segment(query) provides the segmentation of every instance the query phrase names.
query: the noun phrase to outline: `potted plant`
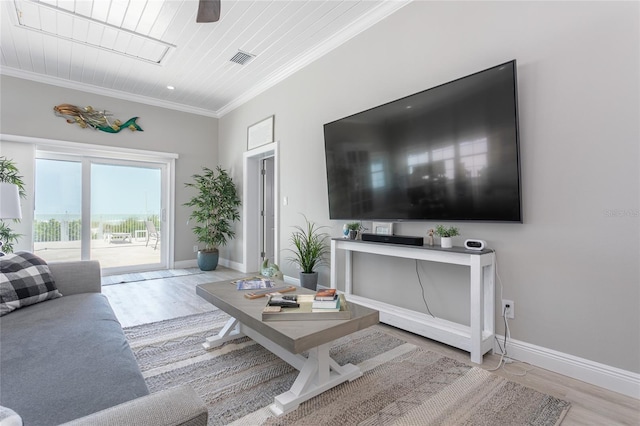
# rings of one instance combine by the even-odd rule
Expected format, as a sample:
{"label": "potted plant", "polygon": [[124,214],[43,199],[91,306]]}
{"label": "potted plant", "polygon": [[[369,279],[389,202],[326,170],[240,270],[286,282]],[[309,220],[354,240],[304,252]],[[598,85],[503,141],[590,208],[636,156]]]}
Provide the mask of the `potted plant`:
{"label": "potted plant", "polygon": [[357,238],[358,232],[362,230],[362,226],[360,222],[351,222],[346,224],[346,226],[349,231],[348,235],[350,240],[354,240]]}
{"label": "potted plant", "polygon": [[298,226],[294,226],[295,230],[292,234],[290,240],[294,248],[289,250],[295,255],[288,260],[300,268],[300,282],[302,286],[309,289],[316,290],[318,278],[318,272],[314,270],[319,266],[326,264],[326,256],[329,252],[329,248],[327,242],[329,235],[321,230],[325,226],[317,226],[315,223],[311,222],[304,216],[306,222],[304,227]]}
{"label": "potted plant", "polygon": [[[20,198],[26,198],[26,193],[24,187],[24,182],[14,161],[0,156],[0,182],[9,183],[17,186],[19,192]],[[21,235],[14,232],[4,221],[0,220],[0,253],[4,252],[9,253],[13,253],[13,244],[18,242],[18,240]],[[14,219],[14,222],[19,222],[19,219]]]}
{"label": "potted plant", "polygon": [[235,186],[227,171],[218,166],[215,171],[203,166],[203,174],[196,174],[192,176],[193,182],[185,183],[186,187],[194,188],[198,191],[184,206],[194,208],[189,218],[194,220],[198,223],[193,229],[199,243],[203,243],[206,247],[198,251],[198,265],[201,270],[206,271],[215,270],[218,264],[219,256],[218,247],[226,244],[229,239],[236,235],[232,224],[240,219],[238,208],[242,204]]}
{"label": "potted plant", "polygon": [[459,229],[454,226],[446,227],[442,225],[437,225],[435,231],[437,235],[441,237],[441,248],[452,248],[453,246],[452,237],[459,235]]}

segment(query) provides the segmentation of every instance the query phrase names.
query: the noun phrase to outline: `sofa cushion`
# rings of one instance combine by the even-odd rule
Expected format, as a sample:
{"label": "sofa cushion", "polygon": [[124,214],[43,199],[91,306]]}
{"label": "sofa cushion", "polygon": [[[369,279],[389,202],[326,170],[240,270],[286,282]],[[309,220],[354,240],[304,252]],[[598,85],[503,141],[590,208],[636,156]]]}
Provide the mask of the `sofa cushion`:
{"label": "sofa cushion", "polygon": [[99,293],[84,293],[59,298],[22,308],[0,318],[0,404],[16,411],[27,425],[57,425],[148,394],[146,384],[120,325],[105,296]]}
{"label": "sofa cushion", "polygon": [[26,252],[19,252],[0,257],[0,316],[7,314],[17,309],[61,296],[55,285],[54,280],[45,261],[32,253]]}

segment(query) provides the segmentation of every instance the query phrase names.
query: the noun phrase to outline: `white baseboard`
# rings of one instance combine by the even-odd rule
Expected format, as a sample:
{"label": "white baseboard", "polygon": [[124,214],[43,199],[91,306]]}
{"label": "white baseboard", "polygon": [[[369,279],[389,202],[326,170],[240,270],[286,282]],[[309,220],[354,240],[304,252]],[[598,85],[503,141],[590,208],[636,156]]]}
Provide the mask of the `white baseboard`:
{"label": "white baseboard", "polygon": [[[245,273],[247,272],[245,269],[245,265],[236,262],[232,262],[227,259],[219,258],[219,265]],[[191,260],[179,261],[174,262],[174,269],[181,269],[198,267],[197,259],[189,259]]]}
{"label": "white baseboard", "polygon": [[174,269],[184,269],[198,267],[197,263],[197,259],[190,259],[192,260],[179,261],[175,261],[174,264]]}
{"label": "white baseboard", "polygon": [[283,275],[283,279],[285,282],[286,283],[298,286],[299,288],[300,284],[300,280],[298,278],[290,277],[292,276]]}
{"label": "white baseboard", "polygon": [[[300,282],[299,278],[295,278],[290,276],[285,275],[284,274],[283,279],[286,283],[298,286],[300,286]],[[318,283],[317,288],[320,289],[322,288],[327,289],[331,287],[327,286],[324,286]]]}
{"label": "white baseboard", "polygon": [[219,264],[228,268],[245,273],[247,272],[245,264],[242,264],[237,262],[233,262],[227,259],[221,258],[219,260]]}
{"label": "white baseboard", "polygon": [[[542,368],[616,392],[635,398],[640,400],[640,374],[628,371],[546,348],[513,339],[509,339],[507,343],[507,352],[511,358]],[[496,342],[494,349],[496,353],[500,353],[500,348]],[[505,336],[497,336],[502,343]]]}

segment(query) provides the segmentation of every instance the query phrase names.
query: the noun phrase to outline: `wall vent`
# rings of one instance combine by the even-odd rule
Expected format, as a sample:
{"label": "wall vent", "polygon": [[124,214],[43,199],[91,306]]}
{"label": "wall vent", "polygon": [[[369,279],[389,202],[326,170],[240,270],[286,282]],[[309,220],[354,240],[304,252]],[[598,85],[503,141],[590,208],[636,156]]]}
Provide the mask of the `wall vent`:
{"label": "wall vent", "polygon": [[232,62],[239,63],[237,64],[243,65],[247,64],[249,62],[257,56],[240,50],[229,60]]}

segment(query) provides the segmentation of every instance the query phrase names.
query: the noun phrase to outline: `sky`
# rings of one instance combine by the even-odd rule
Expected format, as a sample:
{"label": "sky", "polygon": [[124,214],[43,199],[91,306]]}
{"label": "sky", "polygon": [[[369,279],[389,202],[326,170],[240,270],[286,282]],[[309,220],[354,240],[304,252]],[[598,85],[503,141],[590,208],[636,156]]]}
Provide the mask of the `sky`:
{"label": "sky", "polygon": [[[161,190],[161,174],[160,169],[113,165],[97,164],[91,164],[91,190],[92,196],[91,205],[92,215],[136,215],[159,214],[160,210]],[[50,214],[55,215],[68,214],[80,216],[81,212],[81,200],[82,174],[80,162],[36,159],[36,181],[35,212],[38,216]]]}

